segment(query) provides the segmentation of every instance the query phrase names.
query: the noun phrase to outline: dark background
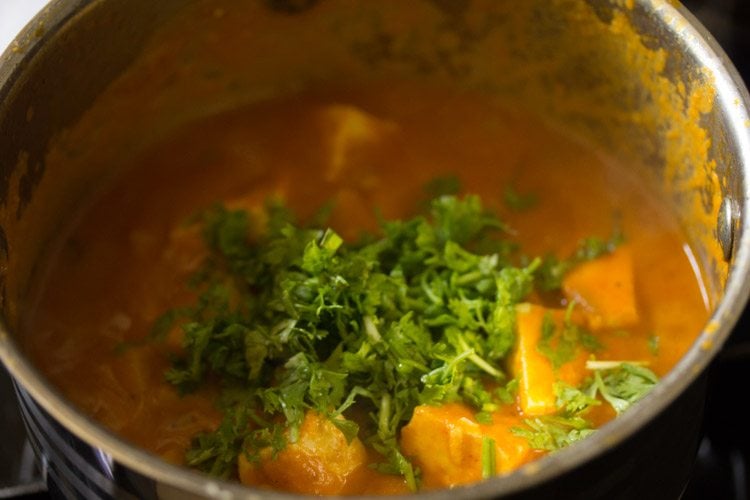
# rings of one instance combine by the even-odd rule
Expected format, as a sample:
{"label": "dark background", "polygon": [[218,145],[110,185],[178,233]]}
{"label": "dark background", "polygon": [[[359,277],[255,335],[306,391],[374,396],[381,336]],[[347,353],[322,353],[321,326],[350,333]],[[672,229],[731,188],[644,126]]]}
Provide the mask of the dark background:
{"label": "dark background", "polygon": [[[703,437],[691,480],[683,497],[684,500],[716,499],[750,500],[750,420],[742,409],[747,402],[747,385],[750,381],[750,311],[746,311],[726,346],[710,367],[709,386]],[[12,394],[12,387],[4,369],[0,366],[0,498],[46,498],[38,472],[33,465],[31,451],[25,441],[23,429]],[[745,80],[750,82],[750,0],[685,0],[684,4],[700,19],[725,50]]]}
{"label": "dark background", "polygon": [[750,79],[750,0],[683,0],[683,4],[694,14],[713,35],[724,49],[739,70],[746,82]]}
{"label": "dark background", "polygon": [[[747,385],[750,380],[750,308],[746,310],[727,344],[711,366],[709,373],[709,386],[703,437],[691,482],[683,498],[687,500],[712,499],[727,499],[750,500],[750,422],[745,411],[740,409],[746,406]],[[746,82],[750,82],[750,0],[684,0],[685,4],[714,36],[727,53]]]}

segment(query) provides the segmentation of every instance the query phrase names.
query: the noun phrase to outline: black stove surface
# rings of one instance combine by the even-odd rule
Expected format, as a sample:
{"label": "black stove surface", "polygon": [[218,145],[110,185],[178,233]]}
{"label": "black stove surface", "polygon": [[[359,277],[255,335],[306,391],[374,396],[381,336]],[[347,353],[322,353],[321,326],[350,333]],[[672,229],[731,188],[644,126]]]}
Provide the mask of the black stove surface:
{"label": "black stove surface", "polygon": [[747,379],[750,372],[750,336],[747,331],[750,326],[750,313],[747,309],[728,344],[710,367],[706,412],[703,427],[703,435],[691,480],[683,499],[688,500],[713,499],[727,499],[746,500],[750,499],[750,430],[745,412],[737,410],[746,404],[740,399],[744,393],[740,388]]}
{"label": "black stove surface", "polygon": [[45,487],[42,475],[36,465],[31,447],[26,439],[25,431],[13,392],[12,383],[4,368],[0,364],[0,437],[0,492],[0,499],[14,499],[39,497],[46,498]]}
{"label": "black stove surface", "polygon": [[[750,373],[750,308],[748,308],[725,347],[709,369],[709,386],[702,440],[690,481],[682,500],[750,500],[750,423],[743,412],[736,411],[746,403],[741,399],[745,391],[740,388]],[[0,368],[0,499],[48,499],[43,482],[43,474],[35,464],[15,402],[12,385],[4,368]],[[726,51],[746,82],[750,82],[750,0],[684,0],[685,5],[700,19]]]}

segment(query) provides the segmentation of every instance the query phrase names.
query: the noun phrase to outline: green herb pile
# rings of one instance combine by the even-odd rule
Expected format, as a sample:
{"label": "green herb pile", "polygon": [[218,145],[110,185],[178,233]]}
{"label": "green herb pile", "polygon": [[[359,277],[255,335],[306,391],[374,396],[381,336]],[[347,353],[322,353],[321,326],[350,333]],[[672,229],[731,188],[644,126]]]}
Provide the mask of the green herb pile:
{"label": "green herb pile", "polygon": [[[382,455],[382,463],[373,465],[383,472],[403,475],[412,490],[418,488],[418,473],[398,448],[399,429],[410,420],[415,405],[460,401],[476,409],[479,421],[488,422],[499,405],[514,403],[514,383],[504,372],[504,361],[515,340],[515,306],[536,289],[545,293],[558,288],[563,274],[576,263],[608,251],[609,245],[597,239],[587,240],[570,260],[521,258],[517,248],[504,238],[505,224],[483,209],[479,197],[444,195],[432,199],[427,215],[406,220],[381,222],[381,233],[354,244],[345,243],[333,230],[299,227],[285,208],[269,204],[265,228],[259,228],[247,213],[216,206],[200,216],[209,257],[190,283],[200,294],[194,306],[170,311],[156,323],[157,335],[175,327],[183,329],[185,353],[167,374],[167,379],[185,393],[218,380],[223,386],[221,402],[225,417],[217,431],[197,436],[187,456],[187,463],[217,476],[235,475],[237,458],[242,453],[256,461],[261,448],[281,451],[288,442],[294,442],[306,411],[313,410],[327,416],[350,440],[357,436]],[[561,405],[568,409],[556,420],[533,419],[527,429],[519,429],[537,449],[555,449],[592,431],[580,414],[601,395],[608,401],[634,401],[632,394],[610,389],[620,368],[596,375],[588,389],[561,389]],[[334,418],[348,415],[355,406],[362,419]],[[487,453],[486,470],[492,469],[493,454]]]}
{"label": "green herb pile", "polygon": [[556,383],[557,406],[560,410],[558,414],[525,419],[526,428],[513,428],[512,433],[528,438],[531,448],[539,450],[556,451],[592,434],[595,430],[590,422],[585,419],[585,414],[591,407],[600,405],[603,400],[610,404],[618,415],[640,400],[651,390],[658,380],[655,374],[647,368],[629,362],[603,362],[601,367],[588,367],[594,374],[585,381],[581,388],[573,388],[561,382]]}

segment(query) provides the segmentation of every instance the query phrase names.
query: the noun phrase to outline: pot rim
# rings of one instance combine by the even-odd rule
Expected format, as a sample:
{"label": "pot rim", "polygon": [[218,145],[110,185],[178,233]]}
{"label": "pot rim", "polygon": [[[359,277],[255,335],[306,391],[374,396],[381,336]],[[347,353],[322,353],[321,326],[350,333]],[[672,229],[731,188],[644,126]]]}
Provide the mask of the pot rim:
{"label": "pot rim", "polygon": [[[750,189],[746,180],[750,172],[750,94],[736,69],[714,38],[684,6],[667,0],[636,0],[670,31],[678,35],[687,49],[713,75],[716,92],[715,106],[720,106],[728,121],[728,130],[737,144],[737,162],[747,171],[742,181],[742,199],[734,200],[736,213],[745,215],[735,233],[735,250],[724,294],[702,331],[689,350],[651,392],[633,408],[586,439],[562,450],[526,465],[508,475],[453,489],[418,493],[420,497],[449,500],[510,494],[557,477],[583,464],[623,441],[667,407],[701,375],[728,338],[750,295]],[[296,499],[298,495],[249,488],[238,483],[220,480],[186,468],[169,464],[155,455],[129,443],[76,409],[42,375],[25,356],[0,317],[0,358],[18,385],[27,392],[56,420],[84,441],[101,449],[122,465],[166,485],[213,498],[259,498]],[[97,4],[98,0],[53,0],[23,29],[0,57],[0,103],[8,96],[27,64],[58,31],[88,7]]]}

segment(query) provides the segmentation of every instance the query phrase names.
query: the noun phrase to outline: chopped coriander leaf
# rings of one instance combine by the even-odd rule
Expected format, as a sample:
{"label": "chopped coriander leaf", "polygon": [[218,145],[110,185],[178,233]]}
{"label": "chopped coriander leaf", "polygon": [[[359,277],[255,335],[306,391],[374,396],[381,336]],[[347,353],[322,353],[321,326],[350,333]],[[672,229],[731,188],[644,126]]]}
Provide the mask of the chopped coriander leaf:
{"label": "chopped coriander leaf", "polygon": [[475,418],[478,423],[485,425],[491,425],[494,421],[491,413],[486,411],[482,411],[475,414]]}
{"label": "chopped coriander leaf", "polygon": [[503,193],[503,199],[506,206],[512,211],[519,212],[527,211],[537,205],[539,201],[537,195],[533,193],[520,193],[518,192],[510,186],[506,186]]}
{"label": "chopped coriander leaf", "polygon": [[492,477],[497,473],[495,447],[495,440],[486,436],[482,440],[482,478],[485,479]]}
{"label": "chopped coriander leaf", "polygon": [[179,310],[170,310],[165,313],[160,315],[152,325],[150,333],[151,337],[158,340],[163,340],[174,326],[177,320],[180,316]]}
{"label": "chopped coriander leaf", "polygon": [[432,238],[439,248],[444,248],[448,242],[452,242],[452,244],[462,246],[482,237],[489,229],[505,229],[505,225],[493,215],[485,211],[482,206],[479,197],[470,195],[461,200],[454,196],[445,195],[433,200],[431,206],[432,222],[431,226]]}
{"label": "chopped coriander leaf", "polygon": [[622,413],[649,393],[658,381],[658,377],[648,368],[630,363],[621,363],[618,367],[601,370],[596,370],[594,374],[594,383],[596,388],[605,400],[612,405],[618,415]]}
{"label": "chopped coriander leaf", "polygon": [[558,414],[538,417],[524,420],[526,427],[514,427],[510,431],[527,439],[532,449],[548,451],[556,451],[595,432],[593,425],[583,417],[590,408],[602,404],[596,397],[596,390],[592,385],[576,388],[561,382],[557,382],[554,387],[557,400]]}
{"label": "chopped coriander leaf", "polygon": [[577,343],[568,340],[567,336],[560,332],[556,327],[551,313],[547,312],[543,319],[541,336],[537,346],[537,350],[551,361],[554,368],[558,369],[564,364],[572,360],[575,355],[575,351],[578,347]]}
{"label": "chopped coriander leaf", "polygon": [[[479,423],[492,424],[492,413],[515,401],[518,382],[507,378],[504,368],[515,339],[515,307],[533,292],[546,263],[536,258],[519,267],[510,263],[511,245],[501,238],[506,225],[482,207],[479,197],[443,195],[433,198],[428,213],[406,220],[382,221],[380,236],[371,235],[354,244],[346,242],[333,230],[296,225],[293,215],[280,204],[267,204],[266,230],[260,231],[248,213],[214,206],[195,219],[203,231],[207,255],[204,264],[190,280],[199,296],[192,306],[167,311],[154,326],[155,336],[175,327],[182,329],[184,354],[176,358],[165,377],[182,392],[189,392],[210,381],[221,381],[224,420],[216,430],[196,436],[187,455],[187,463],[217,476],[231,476],[239,454],[258,462],[262,449],[277,453],[298,440],[305,413],[312,411],[328,417],[349,442],[359,438],[382,456],[374,467],[381,472],[401,475],[414,491],[419,488],[419,472],[399,450],[399,430],[409,421],[416,406],[460,402],[473,408]],[[565,387],[558,392],[562,415],[530,420],[520,432],[541,449],[555,449],[592,431],[580,414],[597,402],[595,395]],[[561,332],[548,325],[539,348],[558,366],[571,357],[580,344],[594,351],[595,340],[570,321],[569,315]],[[483,474],[495,474],[494,442],[486,439],[483,443]],[[621,383],[605,375],[601,380],[609,398],[627,397]]]}
{"label": "chopped coriander leaf", "polygon": [[659,355],[660,349],[660,338],[657,334],[653,334],[648,337],[647,341],[649,352],[655,357]]}
{"label": "chopped coriander leaf", "polygon": [[563,365],[573,360],[581,347],[591,352],[595,352],[601,349],[601,344],[596,337],[581,327],[572,322],[572,313],[576,303],[571,301],[567,309],[562,328],[558,328],[553,320],[551,313],[547,313],[543,319],[542,330],[537,350],[550,360],[553,366],[557,370]]}
{"label": "chopped coriander leaf", "polygon": [[613,251],[624,242],[624,237],[620,231],[616,230],[608,240],[604,240],[594,237],[590,237],[580,241],[577,248],[571,256],[566,259],[560,259],[552,254],[548,255],[543,259],[539,270],[536,274],[536,285],[542,291],[552,291],[559,290],[562,286],[562,282],[565,274],[578,265],[585,262],[595,259]]}
{"label": "chopped coriander leaf", "polygon": [[544,416],[525,420],[526,427],[515,427],[510,430],[513,434],[524,437],[528,440],[532,449],[554,452],[586,437],[595,432],[591,423],[580,417],[567,417],[566,416]]}
{"label": "chopped coriander leaf", "polygon": [[595,398],[596,393],[592,386],[582,389],[575,388],[558,381],[555,385],[555,392],[557,399],[557,407],[561,409],[566,415],[579,415],[585,412],[591,407],[600,405],[601,401]]}
{"label": "chopped coriander leaf", "polygon": [[579,327],[578,330],[580,343],[583,348],[590,352],[595,353],[603,349],[603,345],[599,339],[595,336],[586,330]]}
{"label": "chopped coriander leaf", "polygon": [[456,175],[447,175],[434,178],[427,183],[424,188],[425,193],[428,195],[429,199],[433,199],[437,197],[448,195],[457,195],[461,189],[461,181]]}
{"label": "chopped coriander leaf", "polygon": [[512,379],[507,382],[505,386],[501,386],[496,388],[494,392],[499,401],[504,404],[510,404],[514,402],[517,394],[519,384],[518,379]]}

